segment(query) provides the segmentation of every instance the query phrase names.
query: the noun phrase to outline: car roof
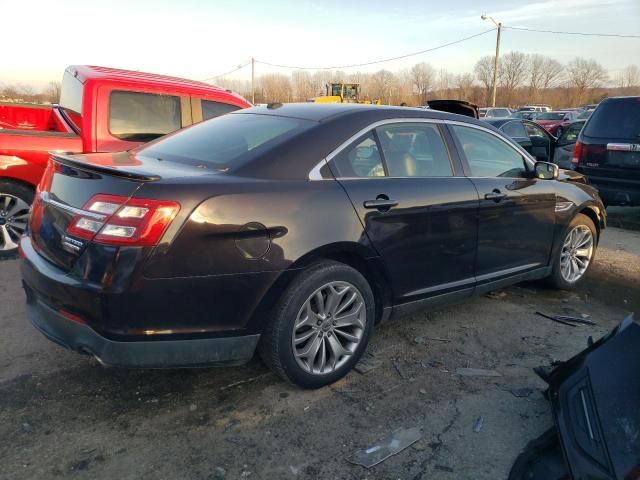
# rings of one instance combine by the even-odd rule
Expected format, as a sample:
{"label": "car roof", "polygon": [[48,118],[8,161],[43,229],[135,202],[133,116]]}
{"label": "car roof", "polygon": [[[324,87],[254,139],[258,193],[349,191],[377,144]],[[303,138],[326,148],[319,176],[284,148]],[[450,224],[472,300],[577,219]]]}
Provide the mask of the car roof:
{"label": "car roof", "polygon": [[214,93],[226,96],[230,95],[246,103],[246,100],[239,95],[228,90],[206,83],[198,81],[164,75],[106,67],[90,65],[70,65],[66,70],[76,77],[83,83],[89,80],[98,80],[116,82],[125,82],[129,85],[136,85],[147,86],[152,85],[158,87],[170,88],[181,91],[187,91],[194,94],[209,94]]}
{"label": "car roof", "polygon": [[471,117],[443,112],[431,109],[408,107],[373,105],[369,104],[329,103],[320,103],[307,102],[303,103],[271,104],[265,106],[259,106],[234,112],[230,114],[262,114],[298,118],[322,123],[339,118],[348,117],[368,118],[372,121],[383,120],[389,118],[421,118],[464,121],[484,125]]}

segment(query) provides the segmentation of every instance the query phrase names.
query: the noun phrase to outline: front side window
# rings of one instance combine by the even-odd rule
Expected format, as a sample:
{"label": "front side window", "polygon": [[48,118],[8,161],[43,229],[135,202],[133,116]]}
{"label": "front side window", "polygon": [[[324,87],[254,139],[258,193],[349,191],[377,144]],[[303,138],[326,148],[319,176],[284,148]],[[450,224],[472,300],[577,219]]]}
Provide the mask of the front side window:
{"label": "front side window", "polygon": [[109,107],[109,129],[112,135],[123,140],[132,141],[149,141],[181,128],[181,115],[180,98],[175,96],[123,91],[114,91],[110,94]]}
{"label": "front side window", "polygon": [[230,104],[213,101],[205,100],[201,100],[203,120],[207,120],[213,118],[226,114],[239,109],[239,107]]}
{"label": "front side window", "polygon": [[566,129],[558,140],[558,145],[567,145],[576,143],[579,134],[585,122],[578,122],[570,124],[567,129]]}
{"label": "front side window", "polygon": [[462,148],[471,172],[471,176],[478,177],[522,177],[526,175],[525,161],[522,155],[513,147],[488,132],[474,128],[455,125],[450,125]]}
{"label": "front side window", "polygon": [[381,156],[373,132],[369,132],[341,151],[333,158],[332,163],[337,177],[376,177],[385,176],[385,171],[383,165]]}
{"label": "front side window", "polygon": [[542,138],[546,140],[548,137],[545,130],[541,127],[536,124],[532,123],[525,123],[525,126],[528,136],[532,138],[537,137]]}
{"label": "front side window", "polygon": [[437,126],[433,124],[423,123],[399,123],[380,127],[376,129],[389,176],[394,177],[440,177],[453,175],[451,164],[446,146]]}

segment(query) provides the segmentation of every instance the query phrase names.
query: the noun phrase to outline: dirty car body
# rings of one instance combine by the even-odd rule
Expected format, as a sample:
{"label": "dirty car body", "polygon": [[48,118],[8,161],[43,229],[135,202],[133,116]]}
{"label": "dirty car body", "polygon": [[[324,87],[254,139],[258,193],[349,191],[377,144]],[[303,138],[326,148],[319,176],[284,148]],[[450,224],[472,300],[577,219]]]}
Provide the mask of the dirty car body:
{"label": "dirty car body", "polygon": [[[581,183],[535,178],[533,160],[516,144],[487,125],[467,117],[419,109],[363,106],[290,104],[274,108],[258,107],[231,113],[162,138],[136,150],[118,154],[54,155],[37,193],[28,236],[21,238],[22,269],[32,322],[47,336],[67,347],[94,355],[106,364],[143,367],[165,367],[244,362],[251,357],[285,290],[289,292],[308,269],[325,260],[348,267],[363,277],[373,293],[370,324],[406,308],[439,305],[516,282],[548,276],[571,220],[580,214],[590,217],[599,232],[605,225],[605,211],[594,189]],[[520,162],[520,168],[496,177],[474,177],[460,140],[478,134]]]}

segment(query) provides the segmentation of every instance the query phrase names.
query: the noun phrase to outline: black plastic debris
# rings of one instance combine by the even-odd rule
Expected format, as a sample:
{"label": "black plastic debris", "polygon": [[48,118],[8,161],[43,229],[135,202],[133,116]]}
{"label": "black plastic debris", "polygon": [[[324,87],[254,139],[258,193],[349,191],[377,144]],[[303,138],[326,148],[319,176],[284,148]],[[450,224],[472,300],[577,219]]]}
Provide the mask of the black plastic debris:
{"label": "black plastic debris", "polygon": [[574,317],[565,315],[548,315],[538,311],[534,312],[540,316],[558,323],[573,327],[581,325],[588,325],[593,326],[598,325],[594,322],[583,318]]}
{"label": "black plastic debris", "polygon": [[370,468],[380,463],[390,457],[399,453],[419,440],[422,436],[418,427],[414,427],[407,429],[401,428],[396,430],[386,437],[378,441],[366,448],[355,452],[352,457],[346,459],[351,463]]}
{"label": "black plastic debris", "polygon": [[[510,473],[509,480],[552,480],[561,479],[584,480],[640,480],[640,326],[630,315],[613,330],[574,357],[552,369],[535,369],[549,385],[547,394],[555,422],[555,428],[529,444],[526,450],[519,456]],[[563,459],[565,471],[558,464],[558,457]]]}
{"label": "black plastic debris", "polygon": [[530,388],[524,387],[522,388],[514,388],[509,390],[512,395],[519,398],[524,398],[528,397],[532,394],[534,390]]}

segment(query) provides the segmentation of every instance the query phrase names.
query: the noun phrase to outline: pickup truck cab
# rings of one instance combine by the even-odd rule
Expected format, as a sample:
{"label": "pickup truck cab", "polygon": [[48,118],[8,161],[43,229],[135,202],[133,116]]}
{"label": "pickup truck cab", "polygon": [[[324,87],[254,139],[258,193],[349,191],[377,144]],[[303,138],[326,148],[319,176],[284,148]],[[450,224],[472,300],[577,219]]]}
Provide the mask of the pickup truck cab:
{"label": "pickup truck cab", "polygon": [[127,150],[184,127],[242,108],[252,106],[244,98],[230,91],[201,82],[153,74],[95,66],[69,66],[64,73],[59,105],[0,104],[0,257],[12,254],[17,248],[17,241],[27,225],[28,211],[37,185],[45,169],[51,152],[91,153]]}

